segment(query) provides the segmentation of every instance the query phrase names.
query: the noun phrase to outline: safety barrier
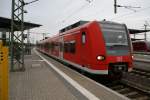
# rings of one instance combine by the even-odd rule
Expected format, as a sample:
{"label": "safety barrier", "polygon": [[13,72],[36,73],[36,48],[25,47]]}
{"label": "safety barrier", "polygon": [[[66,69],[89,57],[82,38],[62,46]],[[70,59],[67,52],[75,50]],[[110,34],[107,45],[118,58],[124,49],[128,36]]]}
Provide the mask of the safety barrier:
{"label": "safety barrier", "polygon": [[5,45],[4,47],[1,40],[0,41],[0,100],[8,100],[8,72],[9,74],[8,69],[8,49]]}

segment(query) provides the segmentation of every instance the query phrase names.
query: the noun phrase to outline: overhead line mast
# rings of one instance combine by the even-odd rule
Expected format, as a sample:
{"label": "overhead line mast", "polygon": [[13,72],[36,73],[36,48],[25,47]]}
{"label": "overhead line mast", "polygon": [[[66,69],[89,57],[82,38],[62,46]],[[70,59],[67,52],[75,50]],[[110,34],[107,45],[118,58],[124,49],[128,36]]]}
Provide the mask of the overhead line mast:
{"label": "overhead line mast", "polygon": [[[24,11],[24,6],[32,3],[37,1],[39,0],[35,0],[28,3],[25,3],[24,0],[12,0],[12,10],[11,14],[12,12],[11,17],[11,44],[10,48],[11,60],[10,65],[11,63],[11,69],[9,70],[14,71],[15,71],[14,67],[17,63],[19,68],[20,69],[16,69],[18,70],[25,71],[24,60],[24,41],[25,37],[24,30],[25,29],[24,26],[24,13],[26,13],[25,9]],[[15,31],[20,31],[20,34],[16,34]]]}
{"label": "overhead line mast", "polygon": [[146,20],[144,26],[145,31],[144,36],[144,40],[147,41],[147,35],[146,31],[148,26],[150,26],[148,22]]}
{"label": "overhead line mast", "polygon": [[[11,71],[15,71],[14,67],[16,63],[17,64],[18,64],[19,68],[20,67],[19,71],[20,70],[24,71],[25,70],[24,63],[24,7],[25,3],[24,5],[24,0],[12,0],[12,14],[11,18],[12,16],[11,21]],[[15,34],[16,29],[18,31],[20,31],[20,34],[19,35]]]}
{"label": "overhead line mast", "polygon": [[114,0],[114,12],[116,15],[117,11],[117,7],[123,7],[127,9],[132,10],[135,12],[136,12],[136,10],[132,8],[140,8],[142,7],[137,7],[129,6],[125,6],[119,5],[117,4],[117,0]]}
{"label": "overhead line mast", "polygon": [[114,12],[116,15],[117,11],[117,0],[114,0]]}

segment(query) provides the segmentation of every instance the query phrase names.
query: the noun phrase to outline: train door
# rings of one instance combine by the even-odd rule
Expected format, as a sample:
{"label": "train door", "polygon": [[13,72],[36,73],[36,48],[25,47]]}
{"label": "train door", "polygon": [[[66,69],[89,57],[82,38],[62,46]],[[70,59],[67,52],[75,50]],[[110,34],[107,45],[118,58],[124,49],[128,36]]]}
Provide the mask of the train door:
{"label": "train door", "polygon": [[88,51],[88,49],[87,45],[88,47],[87,42],[87,33],[84,29],[81,34],[81,60],[83,68],[84,67],[88,65],[85,65],[89,62],[87,62],[88,56],[87,58],[88,53],[87,55]]}
{"label": "train door", "polygon": [[60,41],[59,39],[60,43],[60,47],[59,56],[62,60],[63,59],[63,55],[64,47],[64,41],[63,36],[60,36]]}

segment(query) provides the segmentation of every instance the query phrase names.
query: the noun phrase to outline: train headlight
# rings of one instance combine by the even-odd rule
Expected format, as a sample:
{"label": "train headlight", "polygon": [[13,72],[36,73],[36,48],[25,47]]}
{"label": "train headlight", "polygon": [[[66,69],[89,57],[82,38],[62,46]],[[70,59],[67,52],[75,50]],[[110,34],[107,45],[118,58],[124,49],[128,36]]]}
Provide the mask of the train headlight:
{"label": "train headlight", "polygon": [[132,54],[132,59],[134,59],[134,56]]}
{"label": "train headlight", "polygon": [[97,56],[97,60],[101,60],[101,61],[105,59],[105,57],[103,56]]}

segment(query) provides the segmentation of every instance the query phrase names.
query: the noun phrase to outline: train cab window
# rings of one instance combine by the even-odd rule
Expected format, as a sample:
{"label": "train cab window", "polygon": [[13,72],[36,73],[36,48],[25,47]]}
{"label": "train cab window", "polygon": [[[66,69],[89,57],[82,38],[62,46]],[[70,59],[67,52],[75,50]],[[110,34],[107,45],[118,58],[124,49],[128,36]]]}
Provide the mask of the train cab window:
{"label": "train cab window", "polygon": [[85,44],[86,42],[86,33],[84,32],[82,32],[82,44]]}

